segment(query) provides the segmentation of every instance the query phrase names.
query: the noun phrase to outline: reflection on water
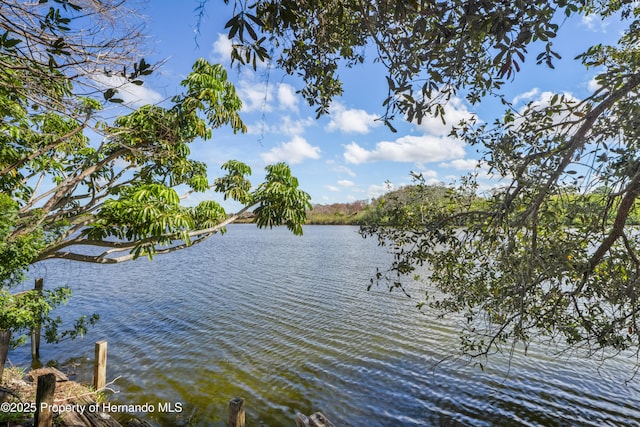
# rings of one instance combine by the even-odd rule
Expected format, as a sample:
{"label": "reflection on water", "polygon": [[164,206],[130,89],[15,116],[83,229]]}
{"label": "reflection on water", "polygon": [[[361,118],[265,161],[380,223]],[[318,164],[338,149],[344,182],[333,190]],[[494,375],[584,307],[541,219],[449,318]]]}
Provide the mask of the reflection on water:
{"label": "reflection on water", "polygon": [[[45,278],[45,286],[70,285],[75,294],[63,314],[69,320],[83,313],[99,312],[102,320],[84,339],[41,348],[42,357],[64,361],[74,356],[79,377],[90,382],[93,342],[103,339],[109,341],[108,380],[117,377],[115,402],[131,404],[178,402],[185,407],[180,414],[149,414],[158,425],[224,425],[228,400],[237,395],[246,399],[248,425],[292,426],[296,412],[311,413],[319,410],[341,426],[542,425],[640,425],[640,389],[637,378],[625,385],[632,375],[636,359],[619,357],[602,367],[596,362],[565,356],[552,359],[544,348],[530,349],[527,357],[516,353],[512,359],[496,355],[484,372],[450,356],[457,350],[456,319],[423,315],[415,309],[416,301],[382,289],[365,290],[376,266],[388,266],[388,256],[370,240],[361,239],[354,227],[306,227],[304,237],[294,237],[285,229],[260,231],[249,225],[235,225],[223,236],[217,236],[202,244],[149,262],[145,260],[110,267],[54,261],[35,266],[32,275]],[[13,364],[29,364],[29,349],[24,347],[10,354]]]}

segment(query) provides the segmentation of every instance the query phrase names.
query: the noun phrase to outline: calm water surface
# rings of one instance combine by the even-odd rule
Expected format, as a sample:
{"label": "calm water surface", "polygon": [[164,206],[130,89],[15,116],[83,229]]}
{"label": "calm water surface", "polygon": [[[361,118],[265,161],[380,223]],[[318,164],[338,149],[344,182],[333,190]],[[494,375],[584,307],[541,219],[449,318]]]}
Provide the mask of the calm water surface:
{"label": "calm water surface", "polygon": [[[441,319],[419,313],[415,308],[419,292],[412,299],[381,289],[365,290],[376,266],[388,266],[388,255],[372,241],[360,238],[355,227],[306,227],[304,237],[294,237],[285,229],[259,230],[249,225],[234,225],[225,236],[216,236],[201,245],[163,257],[113,266],[103,266],[55,261],[35,265],[32,275],[45,278],[45,286],[70,285],[75,295],[61,315],[67,320],[93,311],[101,314],[101,322],[83,339],[41,348],[43,359],[73,367],[80,380],[90,381],[94,341],[108,340],[108,381],[117,377],[112,401],[126,404],[179,403],[184,407],[181,414],[147,414],[156,425],[224,426],[228,401],[235,396],[245,397],[248,425],[291,426],[296,412],[322,411],[339,426],[609,426],[640,425],[640,378],[632,379],[636,359],[622,356],[604,364],[566,355],[553,357],[548,348],[531,348],[527,356],[493,357],[484,372],[459,359],[447,358],[455,353],[458,343],[455,318]],[[9,354],[12,364],[28,365],[30,358],[27,346]]]}

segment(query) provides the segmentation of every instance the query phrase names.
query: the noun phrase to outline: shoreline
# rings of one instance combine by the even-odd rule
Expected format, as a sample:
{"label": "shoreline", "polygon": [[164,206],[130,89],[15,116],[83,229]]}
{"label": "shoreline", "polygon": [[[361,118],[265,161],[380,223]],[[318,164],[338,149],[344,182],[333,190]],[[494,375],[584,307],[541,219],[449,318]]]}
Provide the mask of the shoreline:
{"label": "shoreline", "polygon": [[51,403],[40,402],[40,408],[53,414],[54,423],[55,427],[77,427],[81,426],[92,427],[148,427],[152,425],[136,418],[134,422],[126,422],[122,424],[112,416],[113,412],[103,410],[115,405],[105,401],[105,390],[93,390],[85,385],[69,379],[66,374],[55,368],[49,367],[28,370],[16,367],[7,367],[0,383],[0,398],[3,419],[0,420],[5,427],[20,427],[33,426],[35,421],[36,401],[38,378],[45,375],[53,375],[55,379],[55,391]]}

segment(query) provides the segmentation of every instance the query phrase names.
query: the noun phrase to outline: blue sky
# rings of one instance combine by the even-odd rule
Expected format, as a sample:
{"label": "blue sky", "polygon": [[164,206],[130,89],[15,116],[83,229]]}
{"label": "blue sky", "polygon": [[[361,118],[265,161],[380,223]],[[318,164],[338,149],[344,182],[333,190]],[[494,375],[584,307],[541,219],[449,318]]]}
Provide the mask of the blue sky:
{"label": "blue sky", "polygon": [[[147,57],[148,61],[165,61],[163,65],[141,88],[135,87],[130,94],[120,93],[133,105],[167,99],[179,91],[179,81],[188,74],[193,63],[199,56],[228,67],[229,78],[235,85],[244,105],[241,115],[250,130],[247,134],[235,135],[228,129],[215,130],[213,140],[192,144],[192,157],[207,163],[211,180],[220,174],[219,166],[229,159],[242,160],[253,168],[255,184],[260,182],[265,164],[283,161],[289,163],[302,188],[311,194],[313,203],[323,204],[371,199],[385,192],[389,182],[396,187],[410,183],[410,171],[421,172],[429,182],[448,184],[475,169],[479,155],[475,149],[447,136],[451,124],[475,113],[481,121],[490,122],[504,110],[498,102],[489,99],[476,106],[468,105],[463,99],[453,99],[446,109],[447,126],[443,126],[440,119],[428,119],[419,125],[396,120],[397,133],[393,133],[376,119],[383,111],[381,104],[387,92],[383,69],[371,63],[340,72],[345,91],[343,96],[334,100],[330,116],[315,119],[315,112],[296,91],[302,88],[302,82],[265,63],[254,73],[250,68],[230,69],[228,53],[231,45],[225,35],[224,24],[231,17],[232,9],[219,0],[210,0],[198,35],[195,34],[198,1],[150,0],[141,11],[145,15],[152,54]],[[532,48],[523,69],[507,87],[505,93],[520,106],[532,101],[544,103],[555,93],[568,93],[579,99],[590,95],[596,70],[587,71],[573,58],[594,43],[615,43],[623,27],[617,22],[603,22],[598,18],[579,18],[561,22],[560,36],[553,45],[563,58],[553,71],[535,63],[536,49]],[[480,167],[481,185],[487,188],[497,184]],[[188,204],[207,198],[221,199],[211,194],[189,196]]]}

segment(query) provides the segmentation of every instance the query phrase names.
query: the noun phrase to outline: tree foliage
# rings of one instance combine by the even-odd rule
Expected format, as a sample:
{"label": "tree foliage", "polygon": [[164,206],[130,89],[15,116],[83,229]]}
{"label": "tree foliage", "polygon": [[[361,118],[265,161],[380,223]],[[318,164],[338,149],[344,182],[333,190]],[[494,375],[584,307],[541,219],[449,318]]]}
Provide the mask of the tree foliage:
{"label": "tree foliage", "polygon": [[[387,95],[381,103],[387,108],[382,118],[390,128],[396,115],[419,122],[427,115],[444,115],[443,104],[454,95],[464,94],[471,103],[477,103],[486,95],[499,93],[500,88],[521,69],[532,45],[537,46],[535,61],[550,66],[561,56],[554,50],[553,42],[563,18],[576,14],[597,14],[606,17],[619,10],[631,15],[633,2],[599,2],[582,0],[528,1],[467,1],[457,0],[444,2],[384,0],[369,1],[353,0],[294,1],[290,0],[233,1],[234,15],[226,24],[229,39],[233,40],[232,61],[255,66],[258,61],[272,60],[287,73],[300,76],[306,84],[300,92],[311,105],[316,105],[318,115],[327,113],[332,99],[342,93],[343,88],[339,76],[340,66],[353,67],[370,60],[381,63],[386,70]],[[201,11],[209,1],[202,0]]]}
{"label": "tree foliage", "polygon": [[[97,91],[96,82],[133,57],[137,34],[124,24],[130,22],[123,2],[47,0],[32,3],[1,1],[0,27],[5,33],[0,38],[0,287],[0,328],[20,329],[48,318],[50,308],[63,302],[67,295],[63,289],[47,293],[36,308],[29,292],[18,298],[6,290],[22,280],[24,270],[35,262],[53,258],[100,263],[114,263],[178,250],[202,241],[221,231],[244,211],[255,209],[259,227],[285,225],[299,235],[310,196],[298,188],[298,183],[286,164],[269,165],[265,181],[254,187],[248,179],[252,169],[238,161],[229,161],[222,167],[227,173],[211,182],[204,162],[190,158],[190,144],[211,139],[213,130],[228,125],[235,133],[247,131],[238,113],[242,105],[222,66],[197,59],[190,74],[181,82],[183,91],[159,105],[123,106],[116,118],[107,118],[102,110],[106,103],[122,104],[117,86]],[[217,190],[244,206],[237,214],[229,214],[213,199],[190,207],[182,203],[191,194]],[[119,75],[126,83],[139,85],[154,68],[140,59],[129,73],[125,67]],[[93,320],[81,319],[76,331]],[[55,332],[57,323],[52,321],[50,330]]]}
{"label": "tree foliage", "polygon": [[326,205],[322,204],[314,204],[312,208],[307,214],[307,223],[321,225],[358,225],[363,224],[370,215],[371,205],[365,200],[360,200],[350,203],[334,203]]}
{"label": "tree foliage", "polygon": [[[564,95],[553,96],[548,105],[531,104],[519,112],[509,108],[495,123],[466,122],[453,132],[456,136],[481,149],[490,168],[509,182],[508,186],[495,190],[480,203],[461,204],[454,212],[444,206],[426,205],[429,214],[419,221],[415,219],[394,230],[373,227],[365,230],[364,234],[376,234],[384,243],[393,242],[396,259],[391,270],[401,275],[414,273],[416,267],[428,265],[427,279],[443,292],[427,291],[427,301],[432,307],[464,314],[467,322],[462,334],[462,348],[471,355],[485,355],[517,342],[527,344],[540,334],[584,350],[590,356],[606,349],[617,351],[640,350],[639,314],[640,244],[638,231],[631,224],[640,189],[637,162],[638,135],[634,118],[638,111],[638,87],[640,80],[637,15],[635,11],[631,25],[617,46],[593,46],[578,58],[587,68],[599,67],[598,82],[600,86],[590,97],[580,100]],[[450,196],[477,191],[476,181],[471,178]]]}
{"label": "tree foliage", "polygon": [[[298,221],[303,221],[308,195],[298,189],[298,184],[286,165],[269,166],[265,183],[253,190],[246,176],[251,170],[237,161],[225,164],[229,174],[213,184],[209,183],[205,164],[189,158],[189,144],[198,138],[209,139],[213,128],[228,124],[235,131],[245,131],[237,112],[242,105],[221,66],[198,60],[194,65],[192,73],[182,82],[186,92],[174,97],[170,106],[146,105],[116,119],[111,123],[96,121],[91,131],[102,133],[100,143],[93,142],[82,132],[88,124],[49,111],[30,114],[25,107],[26,122],[9,129],[3,163],[2,179],[3,189],[17,204],[17,223],[10,227],[6,241],[16,242],[24,236],[37,237],[36,256],[27,257],[27,262],[56,258],[108,263],[173,251],[207,238],[233,220],[216,202],[208,201],[193,207],[182,206],[177,188],[183,188],[186,193],[203,192],[214,186],[226,196],[245,204],[243,211],[255,206],[258,212],[268,209],[267,219],[257,214],[258,226],[286,224],[299,234]],[[85,110],[88,116],[95,114],[101,104],[87,98]],[[79,245],[105,248],[99,254],[88,254],[78,250]],[[51,181],[47,188],[42,185],[46,179]]]}
{"label": "tree foliage", "polygon": [[[234,44],[233,59],[242,64],[270,57],[286,72],[300,75],[306,84],[300,93],[322,114],[327,112],[331,100],[343,91],[337,70],[366,61],[371,54],[386,68],[388,89],[384,119],[389,126],[395,115],[417,123],[427,115],[443,116],[444,104],[453,96],[464,96],[473,105],[490,96],[498,97],[506,107],[503,115],[493,122],[481,122],[474,118],[459,124],[451,134],[483,152],[482,163],[506,185],[478,197],[480,190],[475,176],[467,177],[457,189],[445,193],[443,203],[390,204],[383,208],[394,226],[384,222],[363,228],[363,234],[376,236],[397,255],[388,275],[392,288],[401,282],[393,276],[412,275],[419,269],[428,282],[424,304],[465,315],[467,323],[462,332],[462,350],[471,355],[485,355],[515,343],[527,344],[540,334],[585,350],[590,355],[604,349],[640,351],[640,232],[629,224],[640,193],[638,103],[640,79],[640,11],[636,2],[576,0],[534,1],[378,1],[342,0],[312,1],[260,0],[234,3],[234,16],[226,25]],[[526,59],[552,68],[562,59],[552,44],[564,19],[575,16],[622,22],[626,27],[616,45],[592,45],[574,60],[596,74],[597,89],[584,100],[558,93],[546,104],[532,103],[518,110],[503,97],[505,85],[516,78]],[[423,193],[428,187],[419,182],[414,191]]]}
{"label": "tree foliage", "polygon": [[[72,114],[78,100],[80,105],[82,100],[69,96],[72,91],[76,94],[100,96],[103,87],[96,82],[97,75],[120,75],[126,79],[140,83],[139,76],[150,70],[144,61],[138,63],[145,38],[141,31],[141,22],[138,14],[119,0],[46,0],[30,2],[10,0],[1,0],[0,5],[0,49],[2,53],[0,60],[0,90],[5,97],[13,95],[28,99],[34,108],[51,109]],[[19,110],[5,110],[12,105],[3,105],[3,115],[10,115],[17,121],[21,116]],[[126,72],[126,67],[133,68],[131,72]],[[116,92],[108,92],[111,96]]]}

